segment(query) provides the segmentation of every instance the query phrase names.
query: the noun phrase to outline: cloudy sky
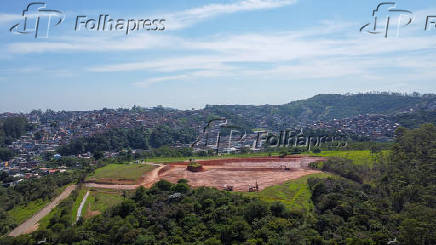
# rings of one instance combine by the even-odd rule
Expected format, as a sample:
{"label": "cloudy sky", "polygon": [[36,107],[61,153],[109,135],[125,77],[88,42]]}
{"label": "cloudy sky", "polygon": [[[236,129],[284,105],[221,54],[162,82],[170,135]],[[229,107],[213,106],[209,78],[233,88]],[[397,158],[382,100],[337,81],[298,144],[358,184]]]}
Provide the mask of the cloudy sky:
{"label": "cloudy sky", "polygon": [[[18,23],[18,30],[24,23],[23,11],[31,1],[3,0],[0,12],[0,112],[27,112],[33,109],[80,110],[126,107],[139,105],[147,107],[161,105],[182,109],[201,108],[208,104],[283,104],[293,100],[308,98],[319,93],[338,93],[378,91],[436,93],[436,28],[430,23],[428,30],[424,30],[427,16],[436,16],[436,2],[427,0],[397,1],[396,8],[382,7],[378,12],[377,31],[384,32],[387,14],[391,16],[388,39],[383,34],[369,34],[370,26],[360,32],[360,28],[366,24],[374,24],[373,11],[381,1],[369,0],[194,0],[66,1],[47,1],[46,9],[63,11],[66,20],[55,27],[56,17],[52,17],[48,37],[35,39],[33,34],[18,34],[10,32],[10,28]],[[128,35],[123,31],[88,31],[82,25],[80,31],[74,31],[77,15],[89,19],[98,19],[99,14],[107,14],[114,19],[165,19],[165,31],[134,30]],[[411,24],[406,26],[410,14],[392,9],[413,11]],[[46,23],[41,19],[40,29]]]}

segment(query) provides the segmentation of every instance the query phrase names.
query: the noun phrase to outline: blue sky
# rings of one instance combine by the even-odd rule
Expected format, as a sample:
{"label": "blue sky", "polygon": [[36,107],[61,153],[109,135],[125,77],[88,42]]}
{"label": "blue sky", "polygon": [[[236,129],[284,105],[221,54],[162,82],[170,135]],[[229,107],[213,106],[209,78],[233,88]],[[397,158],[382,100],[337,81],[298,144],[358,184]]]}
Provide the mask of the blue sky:
{"label": "blue sky", "polygon": [[[48,9],[61,10],[65,15],[65,21],[57,26],[51,26],[48,38],[35,39],[33,35],[19,35],[9,32],[10,27],[23,21],[21,13],[30,1],[4,0],[0,13],[0,47],[0,112],[27,112],[33,109],[76,110],[127,107],[138,105],[146,107],[160,105],[183,109],[200,108],[207,104],[283,104],[294,100],[307,98],[320,93],[337,93],[377,91],[436,93],[436,28],[424,31],[427,16],[436,14],[436,2],[427,0],[397,1],[397,9],[412,10],[414,19],[410,25],[400,28],[398,37],[396,26],[392,24],[389,38],[358,31],[360,27],[373,21],[372,12],[381,1],[367,0],[331,0],[219,0],[89,1],[46,1]],[[74,31],[76,16],[81,15],[97,19],[99,14],[108,14],[113,18],[133,19],[162,18],[166,19],[164,31],[136,31],[126,36],[124,32],[110,32]],[[391,23],[397,23],[398,19],[393,15]],[[382,28],[384,21],[377,24]]]}

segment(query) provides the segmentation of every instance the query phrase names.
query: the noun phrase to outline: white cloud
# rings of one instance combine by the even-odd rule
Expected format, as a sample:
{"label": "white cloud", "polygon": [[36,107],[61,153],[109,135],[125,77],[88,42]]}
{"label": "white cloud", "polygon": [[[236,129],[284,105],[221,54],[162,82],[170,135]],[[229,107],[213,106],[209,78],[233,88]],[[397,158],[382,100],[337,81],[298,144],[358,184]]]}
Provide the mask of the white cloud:
{"label": "white cloud", "polygon": [[204,20],[210,18],[215,17],[219,15],[236,13],[237,12],[248,11],[278,8],[293,4],[297,2],[296,0],[246,0],[228,4],[211,4],[196,8],[186,10],[179,12],[162,15],[168,20],[168,30],[175,30],[187,27]]}
{"label": "white cloud", "polygon": [[[150,71],[159,74],[139,82],[135,82],[134,86],[145,87],[161,82],[178,80],[183,81],[210,78],[237,77],[244,79],[255,79],[261,77],[280,80],[292,79],[305,80],[303,79],[365,78],[376,80],[386,78],[386,74],[379,69],[390,69],[409,70],[408,79],[428,79],[435,76],[434,52],[436,48],[436,36],[415,35],[417,30],[401,37],[385,39],[381,36],[376,36],[358,32],[357,23],[325,21],[315,27],[292,31],[236,34],[195,38],[184,38],[163,34],[148,33],[120,38],[117,34],[91,37],[68,37],[58,38],[55,42],[17,43],[9,45],[9,51],[17,53],[75,51],[96,51],[100,52],[142,50],[164,51],[152,57],[156,59],[142,59],[137,55],[132,56],[133,61],[115,64],[94,66],[86,70],[94,72],[115,72]],[[172,14],[172,16],[185,26],[193,24],[201,20],[223,14],[260,9],[277,8],[291,4],[296,1],[248,0],[229,4],[213,4]],[[389,78],[403,80],[404,75],[393,74]],[[266,66],[254,69],[259,63]],[[173,55],[169,51],[178,51]]]}
{"label": "white cloud", "polygon": [[22,15],[14,14],[0,13],[0,24],[8,23],[12,23],[11,22],[20,20],[24,17],[20,16]]}
{"label": "white cloud", "polygon": [[[342,57],[346,62],[354,62],[354,65],[361,64],[367,67],[372,66],[376,67],[382,65],[397,66],[382,56],[402,55],[409,58],[408,52],[430,49],[436,49],[435,38],[423,37],[415,37],[392,39],[375,39],[361,35],[351,35],[342,39],[328,38],[308,38],[304,36],[299,36],[292,32],[285,33],[271,33],[267,35],[254,34],[238,35],[208,39],[208,41],[197,40],[179,39],[177,47],[182,51],[192,52],[199,51],[206,54],[201,54],[162,58],[151,61],[149,60],[100,66],[89,68],[95,72],[116,72],[142,70],[151,70],[162,72],[168,72],[198,70],[214,70],[231,67],[244,69],[234,63],[270,63],[277,67],[289,67],[286,62],[309,61],[313,64],[318,64],[323,60],[330,60],[336,57]],[[424,56],[413,58],[412,61],[422,60]],[[399,61],[398,66],[406,66]],[[422,66],[421,62],[417,62],[416,66]],[[300,71],[304,71],[303,67],[299,67]]]}
{"label": "white cloud", "polygon": [[[50,38],[55,41],[39,42],[17,42],[6,46],[9,52],[21,54],[34,53],[57,52],[86,51],[102,52],[111,51],[123,51],[130,50],[151,49],[165,45],[170,47],[177,41],[175,37],[166,37],[157,33],[152,33],[136,34],[133,36],[126,36],[122,33],[105,33],[105,36],[83,37],[74,37],[70,36],[60,38],[52,37]],[[211,4],[178,12],[171,13],[160,15],[167,19],[167,30],[175,30],[187,27],[204,20],[210,18],[225,14],[229,14],[244,11],[279,8],[285,6],[296,3],[296,0],[245,0],[227,4]],[[19,15],[0,14],[0,24],[2,19],[6,20],[21,19]],[[170,46],[168,42],[171,41]]]}
{"label": "white cloud", "polygon": [[104,34],[108,34],[108,36],[93,36],[95,37],[85,36],[76,37],[72,36],[67,36],[55,39],[55,41],[37,42],[21,42],[9,44],[7,48],[11,53],[22,54],[36,53],[61,52],[67,52],[88,51],[97,52],[120,51],[142,50],[160,48],[164,47],[166,48],[175,42],[177,42],[178,37],[171,37],[163,35],[156,35],[148,33],[140,34],[133,36],[125,37],[121,39],[116,35],[109,35],[109,32]]}

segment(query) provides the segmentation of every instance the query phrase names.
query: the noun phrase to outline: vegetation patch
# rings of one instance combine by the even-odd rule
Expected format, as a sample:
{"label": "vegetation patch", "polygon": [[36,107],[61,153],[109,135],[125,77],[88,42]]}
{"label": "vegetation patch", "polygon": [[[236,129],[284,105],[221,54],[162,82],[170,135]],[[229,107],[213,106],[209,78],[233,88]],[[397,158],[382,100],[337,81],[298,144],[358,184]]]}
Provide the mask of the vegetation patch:
{"label": "vegetation patch", "polygon": [[[88,189],[87,188],[83,188],[78,191],[78,195],[73,204],[72,211],[72,223],[75,223],[78,211],[80,204],[82,201]],[[82,211],[82,216],[83,214],[83,209]]]}
{"label": "vegetation patch", "polygon": [[85,204],[82,213],[82,217],[87,218],[94,216],[94,215],[102,213],[106,210],[122,202],[124,198],[123,195],[125,196],[125,193],[119,191],[92,189],[89,196]]}
{"label": "vegetation patch", "polygon": [[[44,230],[49,229],[55,232],[69,228],[73,225],[73,211],[74,203],[79,199],[80,199],[79,195],[82,190],[74,190],[69,197],[61,202],[47,215],[38,222],[38,230]],[[76,212],[77,214],[77,209]]]}
{"label": "vegetation patch", "polygon": [[[23,204],[15,207],[7,212],[10,217],[12,217],[16,224],[21,224],[25,221],[30,218],[44,208],[45,206],[49,204],[51,200],[48,198],[43,199],[41,198],[36,200],[28,202],[27,204]],[[67,186],[64,186],[59,188],[55,191],[56,195],[58,195],[64,191]]]}
{"label": "vegetation patch", "polygon": [[203,167],[200,163],[196,162],[192,162],[187,166],[187,170],[193,172],[199,172],[203,171]]}
{"label": "vegetation patch", "polygon": [[386,159],[389,153],[389,151],[381,151],[377,153],[372,153],[371,151],[367,150],[361,150],[357,151],[323,151],[319,153],[307,153],[312,156],[332,157],[343,158],[347,159],[352,160],[353,163],[357,165],[362,165],[371,167],[376,163]]}
{"label": "vegetation patch", "polygon": [[16,207],[12,209],[7,212],[9,216],[11,216],[17,224],[21,224],[22,223],[26,220],[30,218],[35,214],[38,212],[47,205],[50,201],[49,199],[44,200],[42,199],[37,199],[39,200],[32,201],[24,205],[21,205]]}
{"label": "vegetation patch", "polygon": [[326,178],[334,175],[327,173],[319,173],[305,176],[295,180],[291,180],[284,183],[280,185],[270,186],[259,192],[253,192],[243,193],[244,195],[252,197],[257,197],[262,200],[271,203],[275,202],[279,202],[283,203],[286,207],[294,211],[298,211],[304,213],[308,213],[313,211],[313,204],[311,198],[311,193],[308,184],[307,180],[310,178]]}
{"label": "vegetation patch", "polygon": [[128,181],[134,181],[139,179],[146,173],[152,170],[154,166],[146,164],[110,164],[103,167],[95,170],[95,172],[85,179],[86,181],[99,182],[103,182],[117,180],[121,181],[125,180]]}

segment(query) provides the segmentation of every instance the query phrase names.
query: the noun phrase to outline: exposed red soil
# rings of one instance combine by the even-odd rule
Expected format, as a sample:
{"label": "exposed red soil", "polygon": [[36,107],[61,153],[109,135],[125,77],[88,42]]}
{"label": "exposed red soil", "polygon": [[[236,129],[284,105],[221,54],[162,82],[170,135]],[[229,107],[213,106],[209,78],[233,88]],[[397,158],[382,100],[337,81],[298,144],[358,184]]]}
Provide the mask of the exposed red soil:
{"label": "exposed red soil", "polygon": [[203,166],[204,171],[196,173],[186,170],[187,162],[181,162],[171,163],[159,172],[159,179],[165,179],[174,183],[183,178],[188,180],[190,185],[195,187],[204,186],[210,186],[223,189],[227,186],[233,186],[233,190],[238,191],[248,191],[249,187],[258,184],[260,190],[272,185],[280,184],[292,179],[296,179],[309,174],[320,173],[320,171],[309,169],[307,165],[311,162],[322,161],[326,159],[319,157],[297,156],[283,158],[275,157],[234,158],[236,159],[223,159],[200,161]]}
{"label": "exposed red soil", "polygon": [[[225,189],[225,186],[233,186],[233,190],[238,191],[248,191],[249,187],[258,184],[260,190],[272,185],[282,184],[288,180],[297,179],[309,174],[320,173],[320,171],[308,168],[308,163],[327,160],[323,157],[301,156],[289,156],[284,158],[276,157],[263,157],[241,158],[222,159],[210,160],[198,160],[203,167],[203,171],[199,172],[191,172],[186,169],[189,162],[174,162],[154,169],[150,172],[145,174],[141,179],[140,185],[150,187],[155,183],[161,179],[165,179],[171,182],[175,183],[180,179],[187,179],[192,187],[208,186],[215,187],[219,189]],[[101,185],[94,183],[88,183],[86,186],[115,189],[134,189],[138,187],[137,181],[135,184],[124,184],[113,182],[113,185],[107,184]]]}

